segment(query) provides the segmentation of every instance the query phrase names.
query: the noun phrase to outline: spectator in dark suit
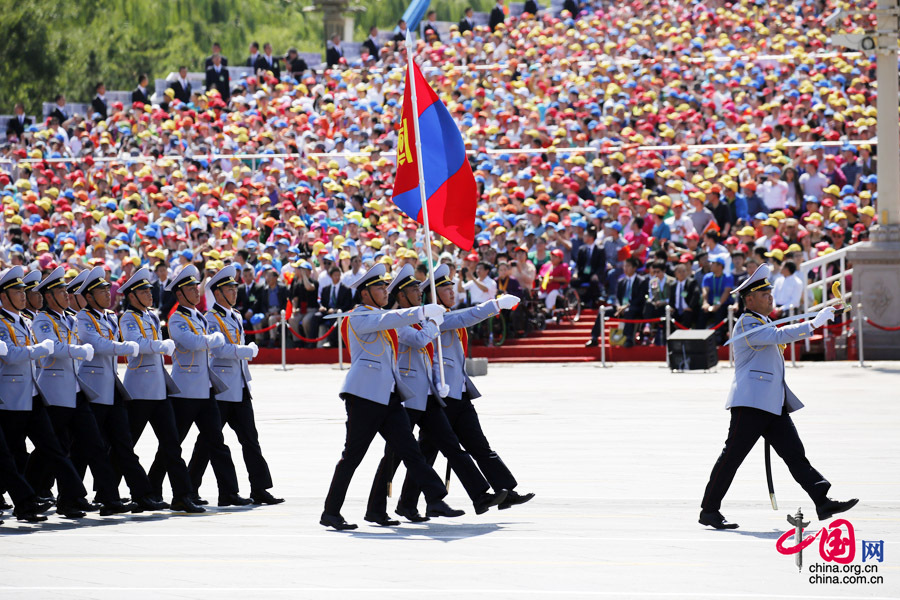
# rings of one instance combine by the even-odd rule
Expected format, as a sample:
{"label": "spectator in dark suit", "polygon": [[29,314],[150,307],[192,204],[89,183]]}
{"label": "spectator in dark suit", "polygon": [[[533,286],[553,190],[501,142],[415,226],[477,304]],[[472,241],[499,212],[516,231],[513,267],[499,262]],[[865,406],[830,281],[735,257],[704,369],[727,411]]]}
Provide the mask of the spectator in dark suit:
{"label": "spectator in dark suit", "polygon": [[147,86],[148,86],[149,79],[147,74],[141,74],[139,78],[137,87],[132,91],[131,98],[132,103],[140,102],[146,105],[150,103]]}
{"label": "spectator in dark suit", "polygon": [[458,30],[460,34],[461,34],[467,31],[472,31],[474,28],[474,23],[473,16],[474,12],[472,7],[466,7],[463,17],[460,20],[458,24]]}
{"label": "spectator in dark suit", "polygon": [[[290,294],[290,300],[292,304],[292,315],[288,323],[292,330],[308,338],[318,337],[317,332],[308,332],[307,327],[312,321],[319,308],[318,295],[318,284],[314,278],[312,266],[307,261],[301,261],[296,271]],[[316,348],[316,343],[307,343],[297,339],[292,335],[288,337],[292,341],[293,347],[302,348]]]}
{"label": "spectator in dark suit", "polygon": [[[330,280],[325,285],[320,287],[320,294],[319,309],[315,313],[309,324],[308,336],[318,337],[320,326],[325,315],[349,311],[353,306],[353,291],[341,283],[341,271],[337,266],[333,266],[329,271]],[[337,330],[335,329],[327,340],[327,345],[334,347],[337,343]]]}
{"label": "spectator in dark suit", "polygon": [[577,16],[580,10],[578,5],[577,0],[565,0],[563,7],[563,10],[569,11],[572,15],[573,18]]}
{"label": "spectator in dark suit", "polygon": [[192,87],[187,77],[188,73],[186,66],[179,66],[179,75],[177,79],[171,83],[171,89],[175,92],[175,97],[181,102],[186,104],[190,102],[192,93]]}
{"label": "spectator in dark suit", "polygon": [[378,30],[374,25],[369,32],[369,37],[363,42],[362,46],[368,51],[369,55],[373,57],[377,60],[379,56],[379,52],[380,48],[377,42]]}
{"label": "spectator in dark suit", "polygon": [[[664,317],[675,286],[675,278],[666,273],[666,261],[661,259],[656,259],[649,262],[648,269],[650,276],[648,280],[648,290],[642,318],[647,319],[656,319]],[[660,323],[651,325],[651,331],[656,331],[653,337],[655,345],[665,345],[665,322]]]}
{"label": "spectator in dark suit", "polygon": [[214,42],[212,45],[211,55],[207,57],[204,62],[204,69],[207,70],[213,65],[213,57],[218,54],[221,59],[221,66],[228,67],[228,61],[226,57],[222,56],[220,44],[218,42]]}
{"label": "spectator in dark suit", "polygon": [[[255,279],[255,271],[252,265],[247,264],[242,268],[241,283],[238,289],[238,296],[236,304],[234,308],[240,312],[243,318],[244,324],[246,329],[253,329],[256,327],[251,327],[251,319],[258,309],[261,287],[257,283]],[[249,334],[248,339],[254,341],[255,337]]]}
{"label": "spectator in dark suit", "polygon": [[575,257],[575,271],[572,283],[578,291],[583,302],[588,306],[592,306],[600,299],[600,292],[606,284],[606,262],[605,253],[602,247],[595,245],[597,230],[592,226],[586,229],[583,235],[583,244],[579,247]]}
{"label": "spectator in dark suit", "polygon": [[14,109],[14,115],[7,123],[7,136],[9,137],[14,136],[20,139],[24,133],[26,128],[33,124],[33,120],[25,115],[24,103],[16,103]]}
{"label": "spectator in dark suit", "polygon": [[675,268],[675,283],[670,290],[669,303],[673,310],[672,314],[675,321],[688,328],[693,328],[700,310],[701,298],[696,280],[690,276],[690,269],[687,263],[680,263]]}
{"label": "spectator in dark suit", "polygon": [[108,106],[105,97],[106,88],[104,83],[100,82],[95,87],[96,96],[92,100],[91,104],[94,115],[99,115],[99,120],[106,120],[108,116]]}
{"label": "spectator in dark suit", "polygon": [[392,39],[395,43],[402,44],[405,42],[408,30],[406,21],[404,19],[400,19],[397,26],[398,28],[398,32],[394,34]]}
{"label": "spectator in dark suit", "polygon": [[228,102],[230,95],[230,76],[228,71],[222,63],[220,55],[213,55],[213,63],[211,67],[207,69],[205,82],[207,91],[214,89],[218,90],[222,97],[223,101]]}
{"label": "spectator in dark suit", "polygon": [[255,67],[256,62],[260,55],[259,52],[259,45],[257,41],[253,41],[250,45],[249,50],[249,55],[245,62],[245,66],[250,67]]}
{"label": "spectator in dark suit", "polygon": [[[711,272],[703,276],[701,293],[702,291],[703,305],[698,320],[698,328],[714,327],[727,317],[727,310],[731,302],[731,291],[734,287],[734,280],[732,275],[725,272],[726,261],[723,257],[716,255],[710,261]],[[727,327],[720,327],[717,331],[718,344],[724,343],[727,332]]]}
{"label": "spectator in dark suit", "polygon": [[303,73],[309,70],[309,67],[305,60],[300,56],[296,48],[290,48],[284,59],[286,71],[295,78],[299,78]]}
{"label": "spectator in dark suit", "polygon": [[497,0],[496,5],[492,8],[489,19],[489,25],[492,31],[494,31],[498,25],[505,22],[506,13],[505,12],[505,6],[503,0]]}
{"label": "spectator in dark suit", "polygon": [[66,104],[66,100],[64,94],[58,94],[55,99],[55,105],[49,116],[57,120],[62,127],[66,128],[66,122],[73,116]]}
{"label": "spectator in dark suit", "polygon": [[261,71],[265,72],[270,71],[276,79],[280,79],[281,67],[279,58],[274,56],[271,44],[267,42],[263,47],[263,54],[258,57],[254,66],[257,72]]}
{"label": "spectator in dark suit", "polygon": [[[626,319],[640,319],[643,313],[645,303],[648,290],[647,279],[637,273],[641,265],[641,261],[635,257],[630,257],[624,261],[623,268],[624,272],[616,287],[616,304],[615,317]],[[600,333],[601,321],[599,313],[591,333],[591,340],[584,344],[589,347],[597,346]],[[634,345],[634,324],[628,323],[624,325],[625,347],[630,347]]]}
{"label": "spectator in dark suit", "polygon": [[540,8],[536,0],[526,0],[523,11],[523,13],[527,13],[533,15],[537,15]]}
{"label": "spectator in dark suit", "polygon": [[[267,326],[271,326],[279,323],[281,311],[286,309],[289,294],[286,286],[280,282],[279,273],[273,268],[267,268],[264,272],[265,285],[259,292],[256,312],[264,314]],[[278,326],[269,331],[268,347],[276,347],[280,333]]]}
{"label": "spectator in dark suit", "polygon": [[428,42],[441,41],[440,35],[437,30],[436,11],[432,10],[427,13],[426,21],[423,26],[422,33],[424,39]]}
{"label": "spectator in dark suit", "polygon": [[326,62],[329,69],[334,67],[340,63],[341,58],[345,56],[342,48],[340,35],[335,34],[327,44],[326,55]]}

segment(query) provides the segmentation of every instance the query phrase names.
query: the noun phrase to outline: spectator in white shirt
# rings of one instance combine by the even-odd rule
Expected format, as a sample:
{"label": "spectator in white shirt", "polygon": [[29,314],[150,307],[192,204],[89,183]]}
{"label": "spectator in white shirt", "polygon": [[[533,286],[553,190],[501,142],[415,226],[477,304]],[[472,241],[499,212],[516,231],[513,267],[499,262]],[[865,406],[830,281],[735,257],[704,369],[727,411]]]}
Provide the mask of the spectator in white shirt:
{"label": "spectator in white shirt", "polygon": [[804,287],[803,281],[796,273],[797,267],[795,262],[789,260],[784,262],[781,271],[782,277],[774,283],[773,295],[777,313],[781,315],[786,315],[792,306],[796,308],[800,306]]}
{"label": "spectator in white shirt", "polygon": [[673,216],[665,219],[665,223],[669,226],[673,242],[684,245],[685,244],[687,235],[696,231],[692,219],[684,214],[684,206],[683,201],[679,200],[672,203]]}
{"label": "spectator in white shirt", "polygon": [[460,282],[460,292],[465,291],[469,293],[470,302],[474,305],[496,298],[497,294],[497,283],[489,277],[490,270],[490,266],[483,262],[479,262],[476,266],[476,277],[470,280],[468,274],[463,275],[464,282]]}
{"label": "spectator in white shirt", "polygon": [[758,193],[770,213],[778,210],[782,210],[787,206],[788,188],[788,183],[780,179],[781,172],[779,168],[773,165],[766,167],[764,172],[767,178],[758,189]]}

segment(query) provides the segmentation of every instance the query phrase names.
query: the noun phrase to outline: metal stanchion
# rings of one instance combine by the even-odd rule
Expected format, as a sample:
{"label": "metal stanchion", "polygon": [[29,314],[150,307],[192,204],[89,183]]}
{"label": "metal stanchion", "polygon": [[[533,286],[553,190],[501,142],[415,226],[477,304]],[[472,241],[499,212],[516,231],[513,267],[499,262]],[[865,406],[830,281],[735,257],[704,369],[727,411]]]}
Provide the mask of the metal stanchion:
{"label": "metal stanchion", "polygon": [[[732,335],[734,325],[735,304],[730,304],[727,311],[728,327],[728,336]],[[729,344],[729,365],[732,369],[734,366],[734,344]]]}
{"label": "metal stanchion", "polygon": [[671,322],[672,324],[671,313],[672,308],[670,305],[666,305],[665,310],[665,334],[664,347],[666,351],[666,365],[671,371],[671,365],[670,365],[668,349],[668,342],[671,332]]}
{"label": "metal stanchion", "polygon": [[[796,355],[796,342],[791,342],[790,346],[791,354],[791,364],[793,368],[797,368]],[[789,308],[789,315],[794,317],[795,312],[795,308],[791,305]]]}
{"label": "metal stanchion", "polygon": [[344,366],[343,361],[343,342],[341,332],[342,317],[338,317],[337,321],[338,335],[337,337],[338,341],[339,367],[340,370],[343,370]]}
{"label": "metal stanchion", "polygon": [[606,354],[605,350],[606,344],[606,333],[605,326],[606,328],[605,317],[605,306],[601,305],[599,315],[600,313],[600,322],[601,328],[600,336],[601,358],[601,366],[606,369]]}
{"label": "metal stanchion", "polygon": [[862,369],[865,367],[864,360],[863,330],[863,328],[865,319],[862,310],[862,304],[861,302],[857,304],[856,318],[857,320],[857,341],[858,349],[859,365]]}
{"label": "metal stanchion", "polygon": [[285,317],[285,310],[281,310],[280,315],[281,343],[281,367],[277,367],[276,370],[285,371],[291,370],[287,367],[286,360],[286,335],[287,323]]}

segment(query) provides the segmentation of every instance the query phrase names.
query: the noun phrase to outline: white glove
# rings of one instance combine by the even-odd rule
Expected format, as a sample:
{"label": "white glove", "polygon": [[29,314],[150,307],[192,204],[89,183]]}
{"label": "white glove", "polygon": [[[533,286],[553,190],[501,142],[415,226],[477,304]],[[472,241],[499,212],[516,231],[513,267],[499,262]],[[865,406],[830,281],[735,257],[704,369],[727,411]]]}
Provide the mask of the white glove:
{"label": "white glove", "polygon": [[829,306],[823,309],[817,313],[812,322],[814,328],[818,328],[826,324],[830,321],[834,319],[835,315],[835,307]]}
{"label": "white glove", "polygon": [[441,398],[446,398],[450,392],[450,388],[448,384],[443,384],[438,386],[438,392]]}
{"label": "white glove", "polygon": [[444,317],[443,313],[430,317],[429,321],[430,320],[435,323],[436,326],[440,327],[440,326],[444,321]]}
{"label": "white glove", "polygon": [[175,352],[175,348],[176,348],[174,340],[165,340],[161,343],[163,344],[162,349],[163,353],[168,356],[172,356]]}
{"label": "white glove", "polygon": [[429,319],[433,320],[437,315],[443,316],[445,311],[443,307],[433,303],[431,304],[427,304],[422,307],[422,311],[423,319]]}
{"label": "white glove", "polygon": [[0,356],[6,356],[8,353],[8,348],[6,343],[1,341],[0,342]]}
{"label": "white glove", "polygon": [[509,294],[502,294],[497,300],[498,307],[502,310],[509,310],[515,308],[519,304],[520,300],[519,298],[513,295]]}
{"label": "white glove", "polygon": [[216,348],[223,346],[225,342],[225,338],[221,332],[216,332],[212,334],[207,336],[206,335],[207,348],[211,349]]}
{"label": "white glove", "polygon": [[251,342],[246,346],[252,350],[252,358],[256,358],[258,354],[259,350],[258,346],[255,342]]}
{"label": "white glove", "polygon": [[161,353],[161,354],[165,352],[165,341],[159,340],[149,340],[150,347],[152,352],[157,353]]}
{"label": "white glove", "polygon": [[90,345],[81,345],[80,348],[84,349],[85,355],[85,359],[83,360],[90,361],[94,358],[94,348]]}
{"label": "white glove", "polygon": [[42,348],[51,355],[53,355],[55,351],[55,345],[52,340],[46,339],[35,346]]}
{"label": "white glove", "polygon": [[137,357],[139,353],[140,348],[138,342],[129,341],[125,341],[126,347],[129,351],[129,352],[133,357]]}

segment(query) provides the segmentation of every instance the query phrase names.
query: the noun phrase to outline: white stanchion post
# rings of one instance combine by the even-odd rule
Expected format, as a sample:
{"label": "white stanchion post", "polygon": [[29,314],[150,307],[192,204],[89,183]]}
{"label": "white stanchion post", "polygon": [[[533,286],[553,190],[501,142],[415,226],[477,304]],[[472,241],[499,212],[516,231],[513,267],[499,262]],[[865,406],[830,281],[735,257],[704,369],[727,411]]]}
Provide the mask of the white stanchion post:
{"label": "white stanchion post", "polygon": [[[734,304],[730,304],[727,311],[728,325],[729,330],[727,335],[731,336],[734,328],[734,320],[735,306]],[[729,344],[729,365],[732,369],[734,366],[734,344]]]}
{"label": "white stanchion post", "polygon": [[342,370],[344,369],[343,358],[343,342],[341,334],[340,335],[342,324],[342,317],[338,317],[337,322],[337,327],[339,332],[337,338],[338,336],[338,343],[339,365],[339,369]]}
{"label": "white stanchion post", "polygon": [[606,329],[605,310],[605,306],[600,305],[600,322],[601,328],[600,337],[601,359],[601,366],[606,369]]}
{"label": "white stanchion post", "polygon": [[[792,341],[790,345],[791,355],[791,364],[793,368],[797,368],[796,355],[796,343]],[[795,309],[792,305],[789,309],[790,316],[793,316],[795,313]]]}
{"label": "white stanchion post", "polygon": [[671,332],[671,326],[672,322],[671,313],[672,308],[670,305],[666,305],[665,310],[665,335],[664,346],[666,358],[666,364],[667,368],[671,369],[669,358],[668,347],[668,342]]}
{"label": "white stanchion post", "polygon": [[863,328],[865,320],[862,310],[862,304],[861,302],[857,304],[856,320],[857,318],[857,339],[858,349],[859,367],[865,368],[864,359]]}
{"label": "white stanchion post", "polygon": [[281,310],[280,315],[281,348],[281,366],[275,370],[286,371],[291,370],[287,367],[286,360],[286,327],[287,323],[285,317],[285,310]]}

